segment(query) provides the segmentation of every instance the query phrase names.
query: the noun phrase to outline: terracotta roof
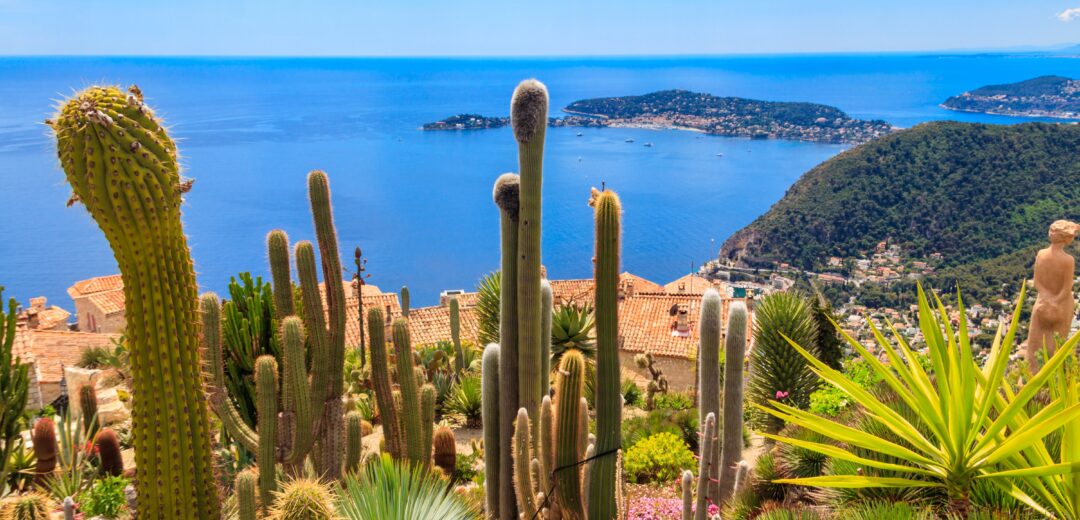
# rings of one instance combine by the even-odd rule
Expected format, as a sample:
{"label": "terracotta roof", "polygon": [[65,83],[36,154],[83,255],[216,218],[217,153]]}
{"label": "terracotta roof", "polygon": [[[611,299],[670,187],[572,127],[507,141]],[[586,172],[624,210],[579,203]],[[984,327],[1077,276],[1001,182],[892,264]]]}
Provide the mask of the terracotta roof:
{"label": "terracotta roof", "polygon": [[476,306],[478,299],[478,292],[467,292],[459,294],[453,296],[453,298],[457,299],[460,308],[471,307]]}
{"label": "terracotta roof", "polygon": [[683,293],[702,295],[707,288],[713,287],[713,283],[709,280],[695,273],[689,273],[663,286],[665,292],[676,294]]}
{"label": "terracotta roof", "polygon": [[88,301],[98,308],[107,316],[124,312],[125,308],[125,298],[122,290],[114,290],[110,291],[94,293],[88,296]]}
{"label": "terracotta roof", "polygon": [[106,347],[121,335],[65,331],[20,329],[17,333],[14,350],[23,362],[35,362],[39,383],[57,383],[63,378],[63,366],[73,366],[77,364],[84,350],[93,347]]}
{"label": "terracotta roof", "polygon": [[625,285],[630,283],[633,287],[634,293],[653,292],[663,292],[664,287],[654,282],[628,272],[623,272],[620,276],[620,283]]}
{"label": "terracotta roof", "polygon": [[20,322],[26,322],[27,326],[40,330],[51,329],[67,329],[67,321],[71,314],[63,308],[56,306],[50,306],[42,308],[37,308],[33,306],[22,311],[18,318]]}
{"label": "terracotta roof", "polygon": [[[383,293],[368,295],[365,287],[363,299],[364,320],[367,319],[367,310],[377,307],[383,309],[385,317],[389,306],[390,319],[401,315],[401,310],[397,293]],[[360,326],[356,298],[354,294],[346,297],[346,346],[351,347],[359,346],[360,341]],[[367,323],[365,323],[363,332],[366,343],[368,340]]]}
{"label": "terracotta roof", "polygon": [[[411,338],[414,346],[433,344],[442,341],[451,341],[449,306],[434,306],[421,308],[411,309],[409,318]],[[478,323],[474,307],[459,307],[461,341],[478,345]]]}
{"label": "terracotta roof", "polygon": [[[593,279],[573,279],[571,280],[551,280],[554,301],[557,305],[561,302],[573,301],[577,303],[586,303],[591,305],[594,299]],[[628,272],[620,274],[620,285],[632,284],[634,293],[649,292],[661,292],[665,289],[658,284]]]}
{"label": "terracotta roof", "polygon": [[111,275],[92,278],[75,282],[67,291],[70,296],[74,299],[96,293],[110,291],[119,290],[123,288],[123,282],[120,274]]}
{"label": "terracotta roof", "polygon": [[[701,295],[697,294],[639,293],[622,301],[619,309],[620,321],[621,349],[628,352],[641,353],[651,353],[656,356],[688,358],[695,354],[700,340],[699,320]],[[680,307],[686,308],[689,333],[686,337],[674,334],[678,320],[677,312]],[[725,298],[722,305],[721,316],[722,323],[726,324],[729,305],[734,300]]]}

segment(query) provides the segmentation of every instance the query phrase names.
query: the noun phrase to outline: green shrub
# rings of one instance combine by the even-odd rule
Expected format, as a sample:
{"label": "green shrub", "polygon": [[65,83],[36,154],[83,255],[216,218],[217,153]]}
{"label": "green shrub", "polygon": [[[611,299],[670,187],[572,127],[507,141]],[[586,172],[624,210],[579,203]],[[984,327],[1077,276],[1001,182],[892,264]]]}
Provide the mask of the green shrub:
{"label": "green shrub", "polygon": [[666,432],[681,437],[690,449],[695,452],[698,450],[698,436],[699,432],[698,415],[696,409],[682,410],[658,409],[650,412],[646,415],[627,419],[623,421],[622,429],[623,449],[625,451],[642,440],[657,433]]}
{"label": "green shrub", "polygon": [[443,406],[444,413],[462,418],[469,425],[477,425],[481,419],[482,403],[481,382],[480,377],[472,375],[463,378],[454,384]]}
{"label": "green shrub", "polygon": [[107,518],[118,518],[127,503],[124,491],[129,481],[121,476],[112,476],[95,481],[93,485],[79,496],[78,502],[81,510],[87,517],[100,516]]}
{"label": "green shrub", "polygon": [[869,500],[853,504],[838,513],[838,517],[851,520],[890,520],[899,519],[922,520],[935,520],[935,514],[926,507],[915,507],[906,502],[892,502],[877,500]]}
{"label": "green shrub", "polygon": [[[810,410],[816,414],[836,417],[853,403],[848,395],[836,387],[830,384],[824,384],[810,395]],[[881,377],[875,372],[863,358],[854,358],[844,362],[843,371],[844,375],[853,382],[857,383],[863,388],[869,388],[881,381]]]}
{"label": "green shrub", "polygon": [[668,392],[656,395],[654,399],[656,409],[679,410],[687,410],[693,408],[693,402],[688,394],[680,392]]}
{"label": "green shrub", "polygon": [[642,400],[642,393],[640,389],[634,381],[630,379],[624,379],[622,386],[622,392],[624,404],[626,406],[633,406],[640,407]]}
{"label": "green shrub", "polygon": [[693,470],[697,464],[693,453],[686,444],[679,436],[666,432],[662,432],[646,438],[632,446],[627,453],[624,462],[624,471],[630,479],[641,483],[657,481],[662,482],[673,481],[679,477],[683,470]]}

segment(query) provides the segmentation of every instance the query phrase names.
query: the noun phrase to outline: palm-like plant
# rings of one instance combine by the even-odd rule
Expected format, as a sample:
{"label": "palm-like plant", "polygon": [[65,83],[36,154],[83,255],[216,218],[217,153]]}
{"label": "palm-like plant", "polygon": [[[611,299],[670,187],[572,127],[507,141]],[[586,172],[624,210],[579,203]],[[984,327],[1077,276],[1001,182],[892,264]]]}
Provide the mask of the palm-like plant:
{"label": "palm-like plant", "polygon": [[410,466],[395,462],[384,454],[367,465],[359,476],[351,475],[346,477],[338,499],[338,513],[347,520],[385,519],[406,520],[423,520],[435,518],[441,520],[464,520],[476,518],[479,514],[460,497],[449,490],[447,484],[436,475],[417,466]]}
{"label": "palm-like plant", "polygon": [[[814,355],[819,354],[816,350],[818,332],[809,303],[799,294],[788,292],[770,294],[756,306],[754,314],[754,347],[750,354],[747,393],[748,400],[759,405],[774,399],[798,408],[808,408],[810,395],[817,387],[820,379],[811,371],[807,362],[796,354],[785,338],[791,338],[798,344],[807,346]],[[783,425],[782,419],[761,414],[754,414],[750,418],[753,426],[775,434]]]}
{"label": "palm-like plant", "polygon": [[475,311],[478,323],[478,340],[482,346],[499,342],[499,328],[501,281],[500,271],[495,271],[486,275],[477,284],[477,299]]}
{"label": "palm-like plant", "polygon": [[[765,433],[766,437],[819,452],[867,468],[863,475],[841,475],[777,480],[781,483],[836,488],[910,487],[943,487],[949,498],[949,512],[963,515],[969,511],[972,486],[976,478],[999,480],[1018,476],[1001,469],[1015,463],[1024,450],[1037,449],[1045,435],[1080,417],[1080,404],[1071,403],[1065,395],[1056,397],[1034,415],[1023,421],[1024,407],[1060,368],[1080,339],[1080,335],[1071,337],[1033,378],[1014,395],[1006,386],[1005,373],[1009,354],[1013,350],[1024,294],[1023,289],[1008,331],[999,330],[985,365],[980,368],[973,359],[962,298],[958,298],[958,328],[954,331],[943,303],[935,297],[936,314],[920,285],[918,293],[920,329],[929,351],[933,376],[922,368],[914,351],[890,323],[895,346],[871,323],[878,348],[888,357],[888,366],[842,330],[845,339],[920,418],[931,433],[927,435],[897,412],[877,400],[871,393],[819,360],[799,344],[789,340],[790,345],[809,362],[815,374],[845,392],[869,414],[903,441],[887,440],[774,400],[768,406],[754,405],[779,419],[818,432],[847,446],[841,447]],[[1042,477],[1074,471],[1070,464],[1024,466],[1023,476]],[[1001,480],[1011,495],[1044,514],[1050,514],[1026,492]],[[851,448],[856,447],[896,458],[895,462],[860,457]],[[875,475],[881,471],[914,474],[921,479]]]}
{"label": "palm-like plant", "polygon": [[551,351],[551,366],[556,368],[563,354],[568,350],[579,350],[587,360],[593,358],[595,354],[595,338],[593,331],[595,324],[592,309],[587,305],[578,305],[572,302],[567,302],[560,305],[553,312],[551,327],[552,340]]}

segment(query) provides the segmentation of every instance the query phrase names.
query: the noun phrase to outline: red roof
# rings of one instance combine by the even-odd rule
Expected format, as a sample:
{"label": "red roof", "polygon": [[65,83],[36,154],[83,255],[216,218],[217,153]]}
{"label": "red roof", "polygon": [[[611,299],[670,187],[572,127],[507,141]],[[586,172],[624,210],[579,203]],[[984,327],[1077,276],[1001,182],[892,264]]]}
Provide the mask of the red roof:
{"label": "red roof", "polygon": [[120,274],[111,275],[92,278],[75,282],[72,286],[68,288],[68,293],[73,299],[86,296],[92,294],[109,291],[121,290],[124,285]]}

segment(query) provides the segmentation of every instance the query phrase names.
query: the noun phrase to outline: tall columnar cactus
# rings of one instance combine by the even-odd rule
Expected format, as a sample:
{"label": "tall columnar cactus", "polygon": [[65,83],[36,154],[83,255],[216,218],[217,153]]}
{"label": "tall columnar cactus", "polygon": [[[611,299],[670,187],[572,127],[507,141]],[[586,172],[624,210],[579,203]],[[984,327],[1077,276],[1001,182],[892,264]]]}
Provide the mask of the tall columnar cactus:
{"label": "tall columnar cactus", "polygon": [[346,416],[346,445],[345,468],[346,473],[350,473],[354,474],[359,470],[363,452],[363,442],[362,417],[360,413],[356,411],[351,411]]}
{"label": "tall columnar cactus", "polygon": [[420,402],[421,404],[420,409],[422,436],[421,446],[420,446],[422,461],[422,465],[426,468],[430,467],[432,457],[435,408],[437,396],[437,392],[433,384],[428,383],[423,385],[420,390],[421,396]]}
{"label": "tall columnar cactus", "polygon": [[260,440],[257,453],[259,470],[259,481],[260,495],[264,508],[272,501],[273,493],[276,489],[277,436],[278,398],[278,366],[274,356],[264,355],[257,359],[255,365],[258,423],[258,433]]}
{"label": "tall columnar cactus", "polygon": [[549,281],[546,279],[541,282],[541,299],[542,315],[541,328],[544,333],[540,359],[541,397],[549,395],[551,384],[550,376],[551,372],[552,338],[552,333],[551,335],[553,314],[554,310],[553,305],[553,292]]}
{"label": "tall columnar cactus", "polygon": [[[517,269],[518,367],[518,402],[532,417],[536,417],[543,391],[541,379],[542,351],[545,342],[544,335],[550,336],[550,330],[541,330],[544,319],[541,290],[541,221],[543,153],[547,122],[548,96],[546,86],[535,80],[525,80],[518,85],[513,94],[510,119],[518,146],[520,181],[520,208],[518,224]],[[504,291],[504,295],[514,294]]]}
{"label": "tall columnar cactus", "polygon": [[512,442],[514,453],[514,481],[519,510],[524,518],[535,518],[537,514],[537,506],[536,495],[538,491],[532,477],[532,463],[534,459],[532,455],[531,431],[530,420],[526,410],[523,406],[518,413],[515,425],[515,434]]}
{"label": "tall columnar cactus", "polygon": [[57,436],[56,425],[52,419],[43,416],[35,422],[32,430],[31,439],[36,460],[34,483],[38,486],[44,486],[53,475],[57,465]]}
{"label": "tall columnar cactus", "polygon": [[[720,388],[719,357],[721,338],[721,297],[716,290],[710,288],[704,293],[701,304],[698,380],[699,423],[703,425],[708,414],[720,418]],[[701,489],[698,493],[704,493],[714,503],[718,503],[719,493],[719,477],[720,453],[718,449],[703,467],[707,468],[709,483],[707,489]]]}
{"label": "tall columnar cactus", "polygon": [[406,453],[410,461],[414,464],[421,465],[426,464],[425,451],[430,449],[430,445],[424,447],[424,440],[423,421],[421,409],[420,394],[413,362],[414,359],[407,320],[403,318],[399,318],[394,321],[392,326],[393,338],[396,354],[396,362],[399,385],[401,389],[402,403],[401,411]]}
{"label": "tall columnar cactus", "polygon": [[699,462],[698,491],[695,520],[707,520],[708,502],[707,492],[710,480],[709,469],[713,456],[717,448],[716,433],[716,415],[709,413],[702,424],[701,458]]}
{"label": "tall columnar cactus", "polygon": [[593,194],[592,204],[595,210],[596,239],[595,256],[595,317],[597,334],[596,387],[595,395],[596,417],[596,451],[599,457],[592,464],[589,486],[589,518],[607,520],[615,517],[618,511],[615,496],[617,479],[615,453],[621,446],[622,407],[620,365],[618,351],[618,294],[621,233],[621,203],[615,192],[608,190]]}
{"label": "tall columnar cactus", "polygon": [[211,457],[209,420],[202,385],[198,347],[197,290],[193,267],[180,219],[181,195],[191,187],[180,178],[175,145],[151,110],[143,103],[141,91],[133,86],[127,94],[115,87],[94,87],[84,90],[65,103],[54,120],[47,122],[55,132],[59,159],[74,193],[73,199],[82,202],[103,231],[115,255],[124,283],[128,339],[133,377],[133,438],[139,475],[138,511],[143,518],[218,518],[220,507]]}
{"label": "tall columnar cactus", "polygon": [[499,474],[504,477],[499,480],[499,512],[495,517],[512,519],[518,516],[512,481],[507,477],[511,475],[513,465],[511,443],[519,400],[518,365],[518,305],[516,296],[518,284],[518,269],[517,254],[519,238],[520,202],[520,179],[517,174],[508,173],[502,175],[496,180],[492,196],[500,211],[501,259],[499,346],[499,399],[500,405],[498,417],[499,429],[499,445],[485,448],[498,452],[500,461]]}
{"label": "tall columnar cactus", "polygon": [[721,445],[719,484],[718,504],[724,504],[733,496],[737,482],[738,463],[742,459],[743,439],[742,435],[743,425],[744,392],[743,385],[743,372],[747,333],[747,309],[743,302],[736,301],[731,304],[728,312],[727,331],[725,342],[725,360],[723,422],[723,431]]}
{"label": "tall columnar cactus", "polygon": [[62,508],[63,512],[64,520],[74,520],[75,506],[74,500],[70,496],[65,498],[62,504]]}
{"label": "tall columnar cactus", "polygon": [[398,427],[398,412],[393,400],[393,390],[389,365],[389,357],[387,351],[384,326],[385,322],[382,309],[373,306],[368,312],[367,324],[370,341],[371,365],[371,376],[374,387],[376,401],[379,410],[386,450],[396,459],[406,456],[401,447],[402,441],[401,433]]}
{"label": "tall columnar cactus", "polygon": [[410,311],[410,294],[409,290],[407,286],[402,286],[400,290],[400,302],[402,314],[403,317],[408,318]]}
{"label": "tall columnar cactus", "polygon": [[456,297],[450,300],[449,307],[450,318],[451,336],[455,351],[455,376],[459,378],[465,369],[464,351],[461,343],[460,332],[460,316],[459,305]]}
{"label": "tall columnar cactus", "polygon": [[94,448],[100,462],[100,469],[102,474],[108,476],[121,476],[124,472],[124,464],[117,434],[111,428],[102,428],[97,434],[94,440]]}
{"label": "tall columnar cactus", "polygon": [[[13,356],[13,349],[16,329],[17,301],[12,297],[8,302],[8,309],[6,313],[0,304],[0,482],[7,482],[8,466],[12,451],[21,445],[21,419],[28,397],[28,365],[21,363],[19,358]],[[2,302],[3,289],[0,285],[0,302]]]}
{"label": "tall columnar cactus", "polygon": [[581,444],[582,429],[587,429],[587,424],[582,424],[580,411],[581,401],[584,392],[585,360],[579,351],[569,351],[562,356],[556,382],[554,403],[555,459],[554,473],[555,489],[554,498],[559,509],[565,518],[576,519],[585,518],[583,498],[584,494],[578,465],[584,455],[585,447]]}
{"label": "tall columnar cactus", "polygon": [[79,399],[81,415],[84,428],[88,435],[92,438],[99,426],[98,417],[98,398],[93,383],[87,383],[79,387]]}
{"label": "tall columnar cactus", "polygon": [[500,503],[500,495],[502,487],[500,468],[501,459],[500,424],[500,345],[490,344],[484,350],[482,358],[482,376],[481,383],[484,453],[485,485],[485,519],[494,520],[499,519]]}
{"label": "tall columnar cactus", "polygon": [[254,472],[250,470],[244,470],[237,474],[234,487],[237,499],[238,520],[256,520],[257,511],[256,496],[256,482],[257,478]]}
{"label": "tall columnar cactus", "polygon": [[682,512],[682,520],[693,520],[693,473],[689,470],[684,470],[681,477],[681,486],[683,507]]}
{"label": "tall columnar cactus", "polygon": [[448,478],[454,475],[457,460],[456,443],[456,438],[452,429],[446,426],[441,426],[434,431],[432,444],[433,458],[434,463]]}

